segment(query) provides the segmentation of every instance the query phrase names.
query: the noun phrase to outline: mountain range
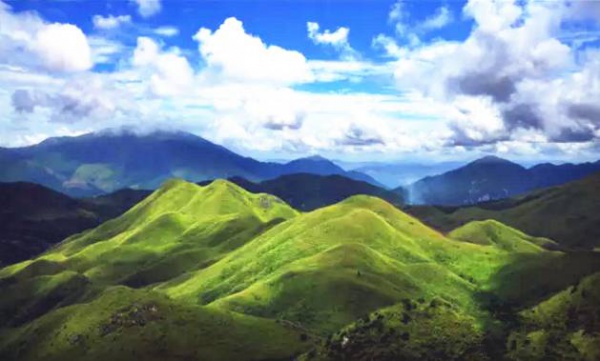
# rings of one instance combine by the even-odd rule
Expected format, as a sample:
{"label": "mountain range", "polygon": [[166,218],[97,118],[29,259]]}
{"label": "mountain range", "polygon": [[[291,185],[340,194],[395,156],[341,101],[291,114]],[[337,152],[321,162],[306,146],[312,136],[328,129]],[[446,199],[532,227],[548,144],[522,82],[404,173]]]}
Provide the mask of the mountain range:
{"label": "mountain range", "polygon": [[299,172],[326,175],[336,174],[378,185],[380,184],[368,175],[353,171],[348,172],[324,158],[316,156],[295,160],[285,164],[261,162],[251,158],[241,156],[223,147],[189,133],[160,131],[143,135],[125,130],[109,130],[75,137],[50,138],[37,145],[19,148],[0,148],[0,182],[26,181],[40,184],[69,195],[79,197],[96,195],[115,191],[123,188],[154,189],[167,179],[175,177],[195,181],[238,176],[254,182]]}
{"label": "mountain range", "polygon": [[582,178],[600,170],[600,161],[589,163],[557,165],[546,163],[527,168],[504,159],[493,156],[488,156],[472,162],[464,166],[439,175],[426,177],[404,188],[398,188],[398,192],[406,193],[408,197],[408,202],[414,204],[453,205],[467,205],[510,197],[534,190],[557,185]]}
{"label": "mountain range", "polygon": [[303,214],[272,194],[250,192],[227,180],[217,180],[203,186],[179,180],[169,180],[126,212],[90,230],[70,236],[40,256],[0,269],[0,360],[109,360],[162,360],[166,359],[221,360],[365,360],[382,359],[423,360],[570,359],[593,360],[599,355],[600,253],[591,251],[572,252],[556,251],[552,239],[533,236],[496,221],[470,222],[444,235],[378,197],[359,195]]}

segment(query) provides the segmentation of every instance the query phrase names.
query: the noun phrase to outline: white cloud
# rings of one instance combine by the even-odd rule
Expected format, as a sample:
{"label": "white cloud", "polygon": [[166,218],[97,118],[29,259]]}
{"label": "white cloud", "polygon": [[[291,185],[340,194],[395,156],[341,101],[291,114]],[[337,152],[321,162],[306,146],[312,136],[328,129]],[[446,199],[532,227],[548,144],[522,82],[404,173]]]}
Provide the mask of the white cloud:
{"label": "white cloud", "polygon": [[76,25],[60,23],[47,23],[34,13],[13,13],[7,5],[0,3],[0,62],[11,64],[16,64],[41,67],[49,71],[68,72],[76,72],[90,69],[93,65],[91,51],[86,35]]}
{"label": "white cloud", "polygon": [[38,55],[46,68],[52,71],[59,71],[68,72],[88,70],[93,66],[91,54],[91,50],[84,33],[76,26],[69,24],[64,24],[54,23],[42,27],[35,35],[30,45],[31,51]]}
{"label": "white cloud", "polygon": [[147,71],[150,75],[150,89],[154,95],[163,96],[171,96],[180,94],[188,90],[192,83],[194,76],[194,72],[186,58],[178,53],[178,49],[172,49],[163,53],[158,44],[150,38],[144,37],[139,37],[137,41],[137,46],[134,52],[132,61],[133,65],[141,68]]}
{"label": "white cloud", "polygon": [[100,15],[95,15],[92,19],[95,28],[100,29],[106,30],[118,28],[122,25],[127,24],[131,22],[131,16],[127,15],[121,15],[117,16],[109,15],[105,17]]}
{"label": "white cloud", "polygon": [[143,18],[147,18],[155,15],[160,12],[162,7],[161,0],[130,0],[135,2],[138,7],[138,12]]}
{"label": "white cloud", "polygon": [[156,28],[154,31],[155,34],[166,37],[171,37],[176,36],[179,34],[179,30],[177,27],[171,26],[163,26]]}
{"label": "white cloud", "polygon": [[470,0],[464,8],[464,13],[474,19],[476,25],[466,41],[438,41],[413,47],[402,47],[389,37],[381,36],[375,39],[374,43],[385,49],[389,55],[398,59],[395,63],[395,75],[399,85],[405,88],[417,89],[425,95],[457,107],[466,117],[457,117],[448,124],[453,132],[454,142],[475,145],[502,141],[507,138],[515,139],[523,130],[540,131],[549,141],[566,142],[578,142],[591,140],[600,125],[600,119],[591,120],[596,114],[600,115],[592,105],[591,99],[600,94],[592,84],[581,84],[573,79],[579,78],[577,68],[586,73],[585,78],[597,83],[600,77],[592,72],[593,62],[580,60],[581,54],[560,41],[562,23],[573,19],[573,13],[566,3],[556,2]]}
{"label": "white cloud", "polygon": [[258,37],[245,33],[242,22],[234,18],[227,18],[215,32],[203,27],[195,34],[194,38],[199,44],[199,51],[208,66],[205,75],[219,81],[266,82],[276,84],[289,84],[306,82],[311,80],[312,76],[308,67],[306,59],[302,53],[285,49],[275,45],[267,45]]}
{"label": "white cloud", "polygon": [[443,28],[448,25],[454,20],[453,16],[451,12],[448,8],[444,6],[439,8],[434,15],[428,18],[420,25],[420,29],[427,30],[433,30]]}
{"label": "white cloud", "polygon": [[339,52],[344,57],[350,59],[357,57],[357,52],[351,47],[348,41],[349,28],[345,27],[339,27],[336,31],[325,30],[321,32],[319,24],[315,22],[307,22],[308,37],[316,44],[327,45],[331,46]]}

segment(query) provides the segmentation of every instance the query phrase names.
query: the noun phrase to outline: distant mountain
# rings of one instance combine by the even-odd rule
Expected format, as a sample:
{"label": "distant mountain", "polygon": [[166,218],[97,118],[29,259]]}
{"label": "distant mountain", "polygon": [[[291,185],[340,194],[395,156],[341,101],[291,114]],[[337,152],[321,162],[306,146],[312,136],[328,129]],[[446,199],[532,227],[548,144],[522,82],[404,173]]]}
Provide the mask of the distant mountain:
{"label": "distant mountain", "polygon": [[317,156],[302,158],[284,164],[285,170],[280,174],[282,175],[286,174],[303,173],[322,175],[343,175],[348,178],[366,182],[381,187],[386,187],[372,177],[364,173],[352,170],[346,171],[335,163],[327,159],[317,155]]}
{"label": "distant mountain", "polygon": [[387,187],[392,188],[408,185],[422,178],[439,174],[452,170],[465,164],[462,162],[418,163],[414,162],[400,162],[380,163],[373,162],[364,164],[356,164],[352,165],[352,163],[344,164],[345,169],[350,169],[370,176]]}
{"label": "distant mountain", "polygon": [[[239,177],[233,177],[228,180],[251,192],[258,193],[268,193],[277,196],[296,209],[304,211],[308,211],[334,204],[354,195],[368,195],[378,197],[397,206],[403,205],[404,201],[401,195],[365,182],[347,178],[339,175],[329,175],[325,176],[305,173],[296,173],[257,183],[254,183]],[[207,185],[211,181],[206,181],[198,184]]]}
{"label": "distant mountain", "polygon": [[600,170],[600,161],[592,163],[553,165],[548,163],[535,166],[528,169],[520,165],[498,157],[488,156],[477,160],[457,169],[435,176],[426,177],[414,183],[407,187],[409,201],[414,204],[455,205],[467,205],[494,200],[507,198],[533,190],[561,184],[581,178]]}
{"label": "distant mountain", "polygon": [[521,230],[534,236],[551,238],[559,243],[562,247],[591,249],[600,247],[600,179],[600,173],[596,173],[585,178],[562,185],[535,191],[513,198],[463,207],[410,206],[404,210],[435,228],[444,232],[449,231],[463,224],[476,220],[494,219]]}
{"label": "distant mountain", "polygon": [[247,157],[243,157],[223,147],[189,133],[159,131],[141,136],[130,131],[106,131],[74,137],[51,138],[39,144],[21,148],[0,148],[0,181],[7,182],[25,181],[38,183],[70,195],[79,197],[96,195],[126,188],[154,189],[167,179],[175,177],[193,181],[240,176],[253,181],[269,179],[299,171],[323,175],[338,174],[378,185],[376,181],[369,176],[355,172],[347,172],[323,158],[304,158],[284,164],[263,162]]}

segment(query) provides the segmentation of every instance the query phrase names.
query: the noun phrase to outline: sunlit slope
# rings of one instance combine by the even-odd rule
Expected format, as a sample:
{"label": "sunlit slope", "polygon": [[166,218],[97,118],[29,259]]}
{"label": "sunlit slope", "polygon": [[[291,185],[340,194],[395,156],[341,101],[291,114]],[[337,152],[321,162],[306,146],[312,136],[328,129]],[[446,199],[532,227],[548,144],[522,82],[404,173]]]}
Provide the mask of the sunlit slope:
{"label": "sunlit slope", "polygon": [[[364,196],[355,196],[335,205],[304,214],[277,226],[236,250],[210,267],[174,280],[157,287],[174,298],[255,315],[288,319],[318,331],[332,331],[375,309],[391,305],[405,298],[431,297],[436,295],[461,308],[473,311],[479,307],[479,301],[473,295],[482,291],[491,292],[501,282],[494,277],[499,271],[514,276],[506,270],[522,249],[507,249],[504,245],[514,241],[504,239],[498,244],[479,245],[447,238],[380,199]],[[550,261],[560,253],[551,254],[532,244],[540,252],[547,252],[550,256],[538,262]],[[513,234],[501,234],[502,238]]]}
{"label": "sunlit slope", "polygon": [[0,331],[0,359],[5,360],[133,360],[266,360],[287,359],[310,348],[313,339],[302,330],[284,323],[174,302],[163,295],[145,290],[137,290],[119,286],[108,288],[92,301],[73,305],[53,311],[25,325],[10,331]]}
{"label": "sunlit slope", "polygon": [[[181,273],[204,267],[278,222],[294,216],[298,213],[276,197],[264,194],[252,194],[227,181],[216,181],[204,187],[178,180],[171,180],[143,201],[121,216],[87,232],[70,237],[55,248],[39,258],[56,263],[66,268],[80,273],[92,281],[111,284],[120,283],[138,286],[167,280]],[[0,271],[0,277],[8,271]],[[10,269],[18,269],[19,264]]]}
{"label": "sunlit slope", "polygon": [[494,220],[486,220],[484,221],[473,221],[452,231],[447,235],[451,238],[482,245],[494,245],[507,251],[516,252],[542,252],[542,247],[551,248],[557,245],[556,243],[546,238],[537,237],[533,237],[513,228]]}

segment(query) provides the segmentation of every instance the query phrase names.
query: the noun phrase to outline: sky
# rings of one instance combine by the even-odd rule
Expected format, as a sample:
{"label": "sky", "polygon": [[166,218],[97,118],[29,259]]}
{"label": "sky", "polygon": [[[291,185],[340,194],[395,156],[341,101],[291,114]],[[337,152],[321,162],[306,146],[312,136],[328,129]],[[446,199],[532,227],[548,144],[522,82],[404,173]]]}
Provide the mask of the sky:
{"label": "sky", "polygon": [[0,146],[11,147],[31,145],[53,136],[77,135],[109,128],[134,128],[142,132],[163,129],[188,131],[240,153],[262,159],[287,159],[316,154],[347,161],[440,160],[470,159],[489,153],[515,160],[549,160],[582,161],[600,158],[600,1],[535,0],[401,1],[370,0],[232,1],[176,1],[158,0],[80,1],[0,0]]}

